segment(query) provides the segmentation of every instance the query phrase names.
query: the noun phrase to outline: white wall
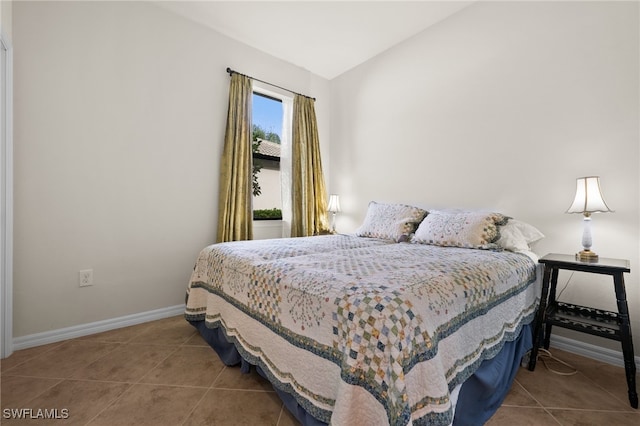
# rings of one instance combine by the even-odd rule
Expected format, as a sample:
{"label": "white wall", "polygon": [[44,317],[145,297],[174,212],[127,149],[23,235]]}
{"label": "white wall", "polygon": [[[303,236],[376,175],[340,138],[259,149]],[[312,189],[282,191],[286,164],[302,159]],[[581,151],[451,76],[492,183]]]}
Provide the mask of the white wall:
{"label": "white wall", "polygon": [[[316,83],[316,76],[146,2],[14,2],[13,30],[15,51],[15,201],[14,330],[15,337],[152,310],[183,303],[186,286],[198,251],[214,241],[217,218],[218,174],[226,116],[229,78],[226,67],[323,99],[329,97],[328,85]],[[93,268],[95,286],[78,288],[78,270]],[[328,123],[328,117],[318,113],[318,121]]]}
{"label": "white wall", "polygon": [[[580,248],[581,217],[563,214],[573,198],[575,177],[591,174],[600,175],[607,202],[617,213],[594,216],[594,249],[603,256],[629,258],[632,262],[627,286],[638,354],[640,329],[639,236],[640,205],[638,5],[630,2],[477,3],[408,41],[330,82],[149,4],[130,2],[14,2],[12,36],[15,48],[15,182],[14,337],[180,304],[197,251],[214,240],[217,209],[218,168],[222,146],[228,87],[226,66],[318,98],[316,104],[328,192],[341,194],[342,213],[338,217],[338,231],[347,232],[360,225],[369,200],[412,203],[430,207],[490,207],[537,225],[548,236],[536,250],[570,253]],[[615,310],[609,280],[575,275],[564,295],[568,300]],[[94,268],[94,287],[77,288],[78,269]],[[618,349],[618,344],[571,333],[571,337]]]}
{"label": "white wall", "polygon": [[12,40],[12,14],[13,0],[0,0],[0,27],[5,36]]}
{"label": "white wall", "polygon": [[[341,76],[331,82],[331,144],[330,191],[340,194],[343,212],[338,215],[337,228],[344,233],[353,230],[362,222],[369,200],[407,203],[430,207],[492,208],[534,224],[548,236],[536,248],[540,255],[549,252],[572,253],[580,249],[582,228],[580,216],[563,214],[573,199],[576,177],[599,174],[606,201],[617,212],[593,216],[594,250],[604,257],[630,258],[632,273],[626,276],[630,313],[635,334],[635,351],[640,354],[640,300],[639,227],[640,213],[639,140],[639,26],[638,2],[478,2],[444,21]],[[616,306],[611,279],[601,276],[591,277],[576,273],[562,299],[616,311]],[[620,351],[618,343],[559,329],[558,333]],[[569,274],[560,274],[560,287],[568,280]]]}

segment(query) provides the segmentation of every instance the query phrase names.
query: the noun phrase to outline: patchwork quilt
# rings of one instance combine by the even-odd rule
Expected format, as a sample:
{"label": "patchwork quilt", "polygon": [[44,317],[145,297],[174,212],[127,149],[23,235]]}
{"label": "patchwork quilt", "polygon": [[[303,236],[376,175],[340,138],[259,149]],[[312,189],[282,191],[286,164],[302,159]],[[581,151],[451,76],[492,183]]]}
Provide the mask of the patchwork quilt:
{"label": "patchwork quilt", "polygon": [[495,356],[505,342],[516,338],[522,326],[533,318],[537,306],[536,265],[529,257],[516,253],[404,243],[345,235],[221,243],[204,248],[198,257],[188,288],[186,318],[193,321],[205,320],[208,327],[221,327],[247,361],[261,366],[275,386],[291,394],[315,418],[336,425],[363,424],[371,425],[450,424],[454,418],[450,391],[470,376],[483,360]]}

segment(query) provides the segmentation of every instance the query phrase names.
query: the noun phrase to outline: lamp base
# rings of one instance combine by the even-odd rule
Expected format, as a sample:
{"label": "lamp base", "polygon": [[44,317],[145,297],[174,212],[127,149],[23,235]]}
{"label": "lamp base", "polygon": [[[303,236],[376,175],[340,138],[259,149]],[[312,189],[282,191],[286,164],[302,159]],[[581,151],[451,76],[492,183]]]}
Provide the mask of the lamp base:
{"label": "lamp base", "polygon": [[599,256],[595,253],[590,250],[583,250],[575,254],[576,260],[583,262],[598,262]]}

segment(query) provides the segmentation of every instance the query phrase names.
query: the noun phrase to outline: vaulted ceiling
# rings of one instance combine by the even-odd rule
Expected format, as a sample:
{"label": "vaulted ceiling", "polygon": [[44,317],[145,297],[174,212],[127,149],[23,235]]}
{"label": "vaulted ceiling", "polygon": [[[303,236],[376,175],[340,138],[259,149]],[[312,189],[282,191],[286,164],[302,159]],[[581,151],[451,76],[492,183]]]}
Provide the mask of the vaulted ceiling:
{"label": "vaulted ceiling", "polygon": [[327,79],[331,79],[360,64],[470,5],[473,1],[448,1],[205,1],[160,1],[156,4],[278,58],[299,66]]}

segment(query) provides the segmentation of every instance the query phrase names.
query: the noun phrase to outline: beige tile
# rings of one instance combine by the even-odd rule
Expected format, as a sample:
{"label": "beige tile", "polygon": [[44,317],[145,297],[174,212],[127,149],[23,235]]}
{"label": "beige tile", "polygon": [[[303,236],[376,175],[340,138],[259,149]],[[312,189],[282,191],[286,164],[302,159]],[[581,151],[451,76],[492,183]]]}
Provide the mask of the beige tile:
{"label": "beige tile", "polygon": [[256,425],[267,426],[271,425],[276,426],[282,409],[282,404],[275,392],[264,392],[231,390],[211,389],[198,405],[185,423],[185,426],[207,425],[226,426],[252,426]]}
{"label": "beige tile", "polygon": [[[191,424],[297,426],[298,422],[283,406],[270,384],[253,370],[250,374],[242,374],[238,367],[225,367],[192,326],[180,316],[161,320],[64,342],[18,351],[2,362],[1,392],[2,408],[68,408],[70,416],[68,420],[56,420],[54,424],[139,425]],[[549,372],[540,361],[534,373],[521,368],[502,406],[489,421],[487,425],[631,425],[640,424],[640,411],[631,409],[628,402],[624,369],[558,350],[552,349],[554,355],[578,368],[579,372],[576,376],[560,376]],[[30,424],[22,420],[11,420],[6,424]],[[40,419],[35,424],[46,424]]]}
{"label": "beige tile", "polygon": [[13,368],[27,361],[51,350],[63,344],[65,342],[59,342],[16,351],[10,356],[7,358],[0,360],[0,368],[2,372]]}
{"label": "beige tile", "polygon": [[[628,389],[626,379],[625,369],[622,367],[615,366],[567,352],[556,349],[552,349],[552,354],[556,357],[574,366],[587,377],[625,403],[630,407],[628,397]],[[640,372],[636,373],[636,389],[640,384]]]}
{"label": "beige tile", "polygon": [[[84,425],[110,404],[131,385],[127,384],[86,381],[65,380],[40,395],[26,406],[37,412],[38,409],[47,410],[58,409],[58,416],[63,416],[63,410],[67,410],[68,418],[54,420],[53,424],[68,425]],[[20,420],[20,425],[40,425],[44,423],[42,419]]]}
{"label": "beige tile", "polygon": [[547,412],[542,408],[515,407],[502,406],[498,410],[487,422],[485,426],[559,426],[559,423]]}
{"label": "beige tile", "polygon": [[209,387],[224,368],[224,365],[216,353],[210,347],[190,346],[182,346],[170,355],[144,377],[140,382],[147,383]]}
{"label": "beige tile", "polygon": [[15,375],[45,377],[60,378],[68,378],[77,371],[117,348],[120,345],[113,343],[107,343],[73,340],[71,340],[23,363],[5,372],[6,375]]}
{"label": "beige tile", "polygon": [[265,379],[256,372],[255,368],[252,367],[250,373],[246,374],[242,374],[239,367],[226,367],[218,377],[211,388],[222,389],[252,390],[273,391],[273,388],[269,381]]}
{"label": "beige tile", "polygon": [[518,380],[514,380],[514,382],[508,394],[503,402],[503,406],[532,406],[541,407],[539,403],[516,381]]}
{"label": "beige tile", "polygon": [[140,344],[178,345],[184,344],[197,333],[196,329],[185,320],[183,316],[178,316],[156,321],[155,320],[152,327],[144,331],[131,340],[129,343]]}
{"label": "beige tile", "polygon": [[171,346],[149,345],[123,345],[92,363],[77,371],[72,377],[78,379],[102,380],[128,382],[137,382],[178,348]]}
{"label": "beige tile", "polygon": [[283,406],[283,408],[277,425],[280,426],[300,426],[301,424],[286,407]]}
{"label": "beige tile", "polygon": [[121,343],[128,343],[137,336],[155,326],[154,322],[145,323],[136,325],[117,329],[78,338],[78,340],[86,340]]}
{"label": "beige tile", "polygon": [[188,340],[183,345],[200,346],[210,347],[210,346],[202,337],[199,332],[195,331],[197,332]]}
{"label": "beige tile", "polygon": [[626,410],[626,405],[605,391],[581,372],[570,376],[566,376],[555,374],[546,369],[543,365],[539,365],[534,372],[521,368],[516,376],[518,381],[543,407],[558,408],[602,410]]}
{"label": "beige tile", "polygon": [[187,325],[191,328],[195,330],[195,329],[185,318],[184,314],[179,314],[181,315],[176,315],[169,317],[153,321],[154,325],[163,327],[170,324]]}
{"label": "beige tile", "polygon": [[201,400],[207,389],[202,388],[163,386],[140,384],[135,384],[130,387],[120,398],[87,424],[93,426],[106,426],[135,425],[139,426],[176,425],[182,424],[197,403]]}
{"label": "beige tile", "polygon": [[[620,400],[624,402],[630,410],[628,391],[628,387],[625,373],[623,368],[618,367],[606,364],[601,364],[598,366],[594,366],[591,368],[581,368],[581,372],[586,376]],[[640,375],[636,373],[636,392],[638,392],[640,384]]]}
{"label": "beige tile", "polygon": [[550,412],[562,425],[569,426],[600,426],[604,425],[629,426],[637,426],[640,422],[640,414],[636,413],[611,412],[599,411],[575,410],[555,410],[551,409]]}
{"label": "beige tile", "polygon": [[42,378],[32,377],[10,376],[4,376],[1,380],[1,406],[3,409],[8,408],[25,408],[27,403],[36,397],[57,384],[62,380],[58,379]]}

